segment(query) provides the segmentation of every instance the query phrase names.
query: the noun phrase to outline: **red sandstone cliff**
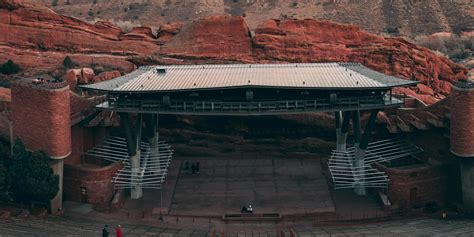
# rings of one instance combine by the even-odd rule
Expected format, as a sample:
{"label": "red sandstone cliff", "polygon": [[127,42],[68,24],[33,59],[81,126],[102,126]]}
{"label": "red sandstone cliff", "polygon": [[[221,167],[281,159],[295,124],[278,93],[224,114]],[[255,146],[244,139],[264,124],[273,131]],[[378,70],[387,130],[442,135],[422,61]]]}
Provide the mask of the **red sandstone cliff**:
{"label": "red sandstone cliff", "polygon": [[126,34],[119,28],[108,22],[98,22],[94,24],[90,24],[71,17],[59,15],[47,8],[36,5],[9,0],[0,0],[0,47],[0,61],[12,59],[24,68],[31,69],[35,71],[46,71],[54,69],[61,64],[66,54],[70,56],[74,62],[80,64],[99,64],[127,71],[133,70],[133,65],[126,60],[127,56],[148,54],[158,51],[159,47],[150,36],[151,30],[144,28],[136,29],[130,33]]}
{"label": "red sandstone cliff", "polygon": [[204,18],[189,25],[173,24],[164,24],[156,37],[149,28],[139,27],[126,34],[108,22],[89,24],[70,17],[61,16],[46,8],[34,5],[12,3],[12,0],[0,0],[0,32],[6,32],[0,35],[0,62],[12,59],[25,69],[33,71],[45,71],[60,68],[64,57],[68,54],[73,61],[81,66],[99,65],[124,71],[131,71],[134,66],[129,60],[136,64],[159,63],[188,63],[199,62],[203,63],[226,62],[309,62],[350,61],[359,62],[375,70],[407,79],[421,81],[433,90],[427,90],[425,86],[401,91],[415,96],[428,103],[432,103],[449,93],[452,82],[461,78],[466,78],[466,69],[443,57],[437,55],[425,48],[413,44],[401,38],[386,38],[366,32],[355,26],[312,20],[269,20],[251,33],[243,17],[217,16]]}

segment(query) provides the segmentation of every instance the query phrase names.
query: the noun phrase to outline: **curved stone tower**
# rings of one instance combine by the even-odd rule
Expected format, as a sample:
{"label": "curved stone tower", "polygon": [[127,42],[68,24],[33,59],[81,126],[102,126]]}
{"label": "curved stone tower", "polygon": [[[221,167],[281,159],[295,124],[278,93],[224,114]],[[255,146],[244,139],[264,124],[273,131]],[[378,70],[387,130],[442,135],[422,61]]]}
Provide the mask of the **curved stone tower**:
{"label": "curved stone tower", "polygon": [[463,202],[465,209],[474,210],[474,82],[470,81],[460,81],[453,86],[450,98],[451,123],[450,142],[450,149],[452,153],[459,157],[462,184]]}
{"label": "curved stone tower", "polygon": [[451,114],[451,136],[450,134],[451,142],[451,152],[460,157],[474,157],[474,82],[467,81],[463,81],[453,85],[451,96],[451,104],[450,108]]}
{"label": "curved stone tower", "polygon": [[34,78],[24,79],[13,82],[11,88],[12,99],[11,106],[11,116],[13,135],[13,139],[20,138],[23,142],[26,148],[32,151],[43,150],[52,160],[50,163],[55,174],[59,175],[60,179],[58,195],[51,202],[51,209],[53,213],[61,208],[62,198],[63,166],[63,159],[67,157],[71,154],[71,136],[70,91],[67,82],[58,82],[48,76]]}

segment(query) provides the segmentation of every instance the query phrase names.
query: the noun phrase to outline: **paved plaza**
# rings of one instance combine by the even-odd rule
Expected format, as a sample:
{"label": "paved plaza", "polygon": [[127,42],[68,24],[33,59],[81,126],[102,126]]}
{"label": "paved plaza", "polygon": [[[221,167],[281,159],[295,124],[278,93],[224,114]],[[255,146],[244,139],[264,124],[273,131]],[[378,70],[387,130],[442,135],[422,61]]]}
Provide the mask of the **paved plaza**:
{"label": "paved plaza", "polygon": [[[288,237],[291,229],[298,237],[327,236],[474,236],[474,220],[446,220],[422,218],[421,219],[406,220],[367,224],[321,227],[308,225],[308,226],[275,227],[255,226],[254,230],[225,232],[225,236],[246,237],[275,237],[283,232]],[[101,236],[101,230],[106,222],[109,226],[109,230],[118,223],[102,221],[94,221],[71,217],[56,217],[45,219],[32,218],[24,219],[13,218],[6,220],[0,220],[0,236],[85,236],[89,237],[96,236]],[[156,227],[140,225],[134,225],[121,223],[125,237],[138,236],[184,237],[200,237],[211,236],[212,232],[221,233],[220,229],[212,227],[209,229],[176,228]],[[237,224],[232,229],[238,228]]]}

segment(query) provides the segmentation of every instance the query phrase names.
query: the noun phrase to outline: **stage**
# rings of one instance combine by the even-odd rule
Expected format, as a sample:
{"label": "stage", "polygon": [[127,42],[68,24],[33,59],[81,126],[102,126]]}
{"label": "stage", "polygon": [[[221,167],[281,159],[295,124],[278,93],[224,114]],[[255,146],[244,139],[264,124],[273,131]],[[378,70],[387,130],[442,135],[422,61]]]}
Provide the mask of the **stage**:
{"label": "stage", "polygon": [[182,168],[177,180],[170,210],[170,215],[217,216],[233,213],[239,213],[243,205],[252,204],[254,208],[254,213],[278,213],[282,215],[326,213],[335,211],[327,182],[321,170],[320,159],[316,158],[296,159],[286,158],[230,159],[214,157],[210,158],[183,158],[183,162],[200,162],[200,173],[194,175]]}

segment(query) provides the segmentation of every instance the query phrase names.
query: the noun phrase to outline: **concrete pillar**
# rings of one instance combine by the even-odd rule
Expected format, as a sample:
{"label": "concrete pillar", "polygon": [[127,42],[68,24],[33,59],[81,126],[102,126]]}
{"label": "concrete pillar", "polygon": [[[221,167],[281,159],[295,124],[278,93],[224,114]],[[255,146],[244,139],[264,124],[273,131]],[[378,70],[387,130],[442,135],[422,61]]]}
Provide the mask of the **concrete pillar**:
{"label": "concrete pillar", "polygon": [[462,193],[463,205],[465,209],[469,211],[474,212],[474,159],[464,158],[460,158],[460,167],[462,186]]}
{"label": "concrete pillar", "polygon": [[[147,128],[148,139],[150,146],[151,152],[158,156],[159,152],[159,141],[158,122],[158,118],[159,120],[158,113],[154,115],[150,116],[148,121]],[[160,172],[162,168],[158,167],[155,171],[156,172]]]}
{"label": "concrete pillar", "polygon": [[132,185],[131,192],[131,199],[138,199],[142,197],[143,196],[141,184],[140,167],[140,157],[141,153],[138,149],[135,155],[130,157],[130,164],[132,173],[131,180]]}
{"label": "concrete pillar", "polygon": [[357,147],[359,146],[361,138],[361,132],[360,115],[360,111],[358,110],[352,112],[352,117],[354,136],[354,146]]}
{"label": "concrete pillar", "polygon": [[131,195],[131,199],[138,199],[142,197],[143,196],[142,187],[141,183],[142,175],[140,171],[140,162],[141,154],[140,147],[141,143],[142,125],[142,115],[138,113],[137,118],[137,123],[136,146],[136,150],[135,155],[130,157],[130,165],[132,173],[131,181],[132,183]]}
{"label": "concrete pillar", "polygon": [[[364,159],[365,157],[366,151],[370,138],[370,136],[374,128],[376,119],[378,112],[378,110],[372,110],[367,124],[363,135],[358,146],[355,147],[355,157],[354,161],[353,166],[360,171],[364,170],[363,166],[365,165]],[[366,188],[361,185],[359,186],[354,187],[354,192],[358,195],[367,195]],[[364,177],[362,174],[361,176],[359,176],[361,182],[363,181]],[[363,174],[363,172],[360,173]],[[361,168],[356,168],[359,167]]]}
{"label": "concrete pillar", "polygon": [[132,185],[131,192],[131,199],[138,199],[142,197],[142,188],[140,184],[141,183],[140,178],[141,180],[140,171],[140,158],[141,154],[140,150],[141,134],[142,118],[141,114],[137,114],[137,131],[135,135],[134,133],[131,122],[129,118],[129,114],[121,113],[120,116],[125,133],[127,142],[127,147],[129,158],[131,170],[131,179],[130,181]]}
{"label": "concrete pillar", "polygon": [[336,149],[338,151],[346,151],[347,142],[348,130],[351,117],[351,111],[347,111],[343,113],[344,115],[340,132],[340,134],[337,138]]}
{"label": "concrete pillar", "polygon": [[335,114],[336,136],[336,145],[340,139],[341,134],[342,118],[342,112],[340,111],[336,111]]}

